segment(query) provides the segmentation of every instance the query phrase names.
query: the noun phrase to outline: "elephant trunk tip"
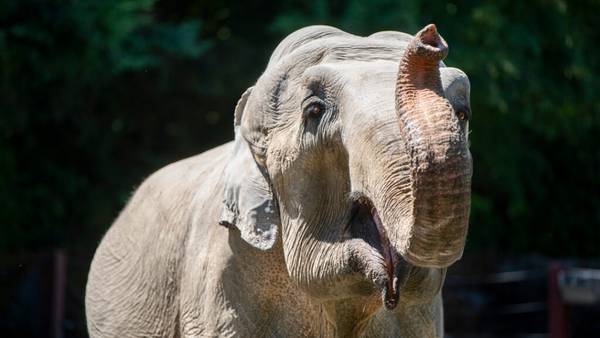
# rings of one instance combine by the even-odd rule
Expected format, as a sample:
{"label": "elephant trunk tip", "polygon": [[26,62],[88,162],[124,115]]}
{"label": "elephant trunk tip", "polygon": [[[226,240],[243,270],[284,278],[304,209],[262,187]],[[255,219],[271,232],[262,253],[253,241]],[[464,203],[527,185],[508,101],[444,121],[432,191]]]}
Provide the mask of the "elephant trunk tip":
{"label": "elephant trunk tip", "polygon": [[434,47],[438,47],[440,43],[440,37],[437,31],[435,24],[430,24],[425,27],[417,34],[417,38],[419,38],[423,44],[428,45]]}
{"label": "elephant trunk tip", "polygon": [[429,24],[417,33],[409,45],[407,56],[414,61],[433,63],[437,66],[437,63],[444,59],[448,53],[448,45],[438,32],[435,24]]}

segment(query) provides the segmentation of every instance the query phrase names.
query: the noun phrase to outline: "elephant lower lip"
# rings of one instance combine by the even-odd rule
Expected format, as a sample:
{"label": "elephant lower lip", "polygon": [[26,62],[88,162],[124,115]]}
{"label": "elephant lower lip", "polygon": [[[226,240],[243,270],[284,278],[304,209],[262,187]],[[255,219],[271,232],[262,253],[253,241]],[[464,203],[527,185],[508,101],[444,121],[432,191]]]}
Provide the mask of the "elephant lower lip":
{"label": "elephant lower lip", "polygon": [[390,244],[387,234],[375,207],[371,208],[371,215],[379,234],[387,277],[387,282],[382,292],[383,303],[388,310],[392,310],[397,306],[399,298],[399,294],[397,286],[398,284],[398,279],[395,272],[396,272],[397,263],[395,254]]}
{"label": "elephant lower lip", "polygon": [[409,267],[402,259],[391,244],[387,232],[373,203],[365,194],[358,192],[350,194],[353,201],[353,208],[351,212],[350,220],[345,230],[349,238],[362,238],[380,253],[381,260],[377,260],[380,266],[374,267],[379,278],[372,281],[381,289],[382,302],[386,309],[391,310],[395,309],[399,302],[399,292],[400,286],[403,282]]}

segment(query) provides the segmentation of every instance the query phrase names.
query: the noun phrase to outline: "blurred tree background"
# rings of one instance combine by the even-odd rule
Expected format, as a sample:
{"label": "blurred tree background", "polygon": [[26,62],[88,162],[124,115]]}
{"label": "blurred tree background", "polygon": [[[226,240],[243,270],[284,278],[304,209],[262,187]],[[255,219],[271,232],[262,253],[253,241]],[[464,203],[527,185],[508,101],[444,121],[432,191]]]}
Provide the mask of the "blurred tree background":
{"label": "blurred tree background", "polygon": [[295,29],[312,24],[330,24],[360,36],[382,30],[397,30],[413,33],[426,24],[434,21],[451,47],[446,64],[463,69],[471,77],[473,114],[471,140],[474,159],[473,207],[467,252],[495,251],[505,253],[537,252],[551,256],[598,256],[600,239],[600,79],[600,59],[598,17],[600,1],[534,0],[520,3],[506,0],[471,1],[316,0],[248,1],[61,0],[5,0],[0,5],[0,252],[7,253],[62,247],[91,253],[136,186],[153,171],[173,161],[190,156],[232,139],[232,112],[239,95],[258,78],[278,42]]}

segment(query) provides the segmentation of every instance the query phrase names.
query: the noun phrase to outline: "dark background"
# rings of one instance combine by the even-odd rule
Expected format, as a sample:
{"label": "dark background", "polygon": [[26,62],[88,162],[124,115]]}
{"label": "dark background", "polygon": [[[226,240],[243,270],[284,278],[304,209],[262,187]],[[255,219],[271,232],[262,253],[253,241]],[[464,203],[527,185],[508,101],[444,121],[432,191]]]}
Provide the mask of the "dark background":
{"label": "dark background", "polygon": [[0,3],[0,313],[0,330],[38,337],[49,320],[36,315],[48,302],[43,286],[52,281],[50,266],[57,248],[63,249],[69,259],[66,332],[68,336],[86,335],[82,301],[87,270],[96,245],[138,184],[148,175],[166,164],[198,153],[232,139],[233,108],[240,94],[259,77],[278,42],[296,29],[311,24],[329,24],[360,36],[387,29],[413,33],[432,21],[451,46],[446,64],[463,69],[470,77],[472,86],[471,150],[474,158],[474,171],[471,224],[466,250],[466,256],[505,257],[537,256],[545,259],[592,259],[600,256],[600,93],[599,1],[416,1],[375,0],[293,1],[237,1],[5,0]]}

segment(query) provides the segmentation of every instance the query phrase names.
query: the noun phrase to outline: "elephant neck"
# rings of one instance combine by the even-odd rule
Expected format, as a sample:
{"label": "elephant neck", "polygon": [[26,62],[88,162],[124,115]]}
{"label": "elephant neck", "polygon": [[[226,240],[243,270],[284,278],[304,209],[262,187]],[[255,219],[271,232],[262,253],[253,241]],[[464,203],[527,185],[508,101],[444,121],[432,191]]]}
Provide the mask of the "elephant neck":
{"label": "elephant neck", "polygon": [[243,306],[233,306],[236,313],[232,325],[243,336],[285,336],[289,335],[308,336],[333,337],[333,332],[331,324],[326,318],[323,307],[298,287],[290,278],[286,267],[280,239],[271,250],[265,251],[254,248],[249,245],[235,233],[230,233],[230,245],[233,255],[233,259],[229,265],[232,278],[222,279],[221,284],[223,291],[223,296],[228,304],[243,304]]}
{"label": "elephant neck", "polygon": [[388,311],[383,307],[379,295],[332,300],[322,303],[323,312],[330,328],[330,334],[320,336],[335,337],[382,337],[398,335],[404,337],[436,337],[441,336],[443,321],[441,294],[441,288],[445,279],[446,269],[429,268],[420,268],[416,267],[411,269],[408,279],[404,283],[401,292],[402,298],[397,308],[393,311]]}
{"label": "elephant neck", "polygon": [[[388,336],[392,332],[403,329],[396,325],[397,318],[407,317],[408,324],[418,319],[415,323],[421,323],[418,330],[433,331],[437,322],[433,316],[424,317],[420,314],[413,314],[410,309],[423,309],[427,313],[438,295],[445,276],[445,269],[416,268],[412,271],[402,290],[403,299],[394,313],[383,310],[379,292],[369,296],[361,296],[324,300],[311,296],[289,277],[280,240],[270,251],[262,251],[250,246],[237,236],[233,235],[229,237],[233,255],[220,286],[224,300],[236,314],[232,319],[231,326],[244,336],[286,336],[293,333],[299,336],[343,337]],[[408,325],[407,330],[413,330],[412,326]],[[425,334],[420,336],[425,337],[434,335]]]}
{"label": "elephant neck", "polygon": [[328,301],[322,304],[323,311],[325,315],[326,325],[331,328],[331,337],[358,337],[362,336],[370,320],[375,312],[381,306],[381,301],[376,297],[354,297],[345,299]]}

